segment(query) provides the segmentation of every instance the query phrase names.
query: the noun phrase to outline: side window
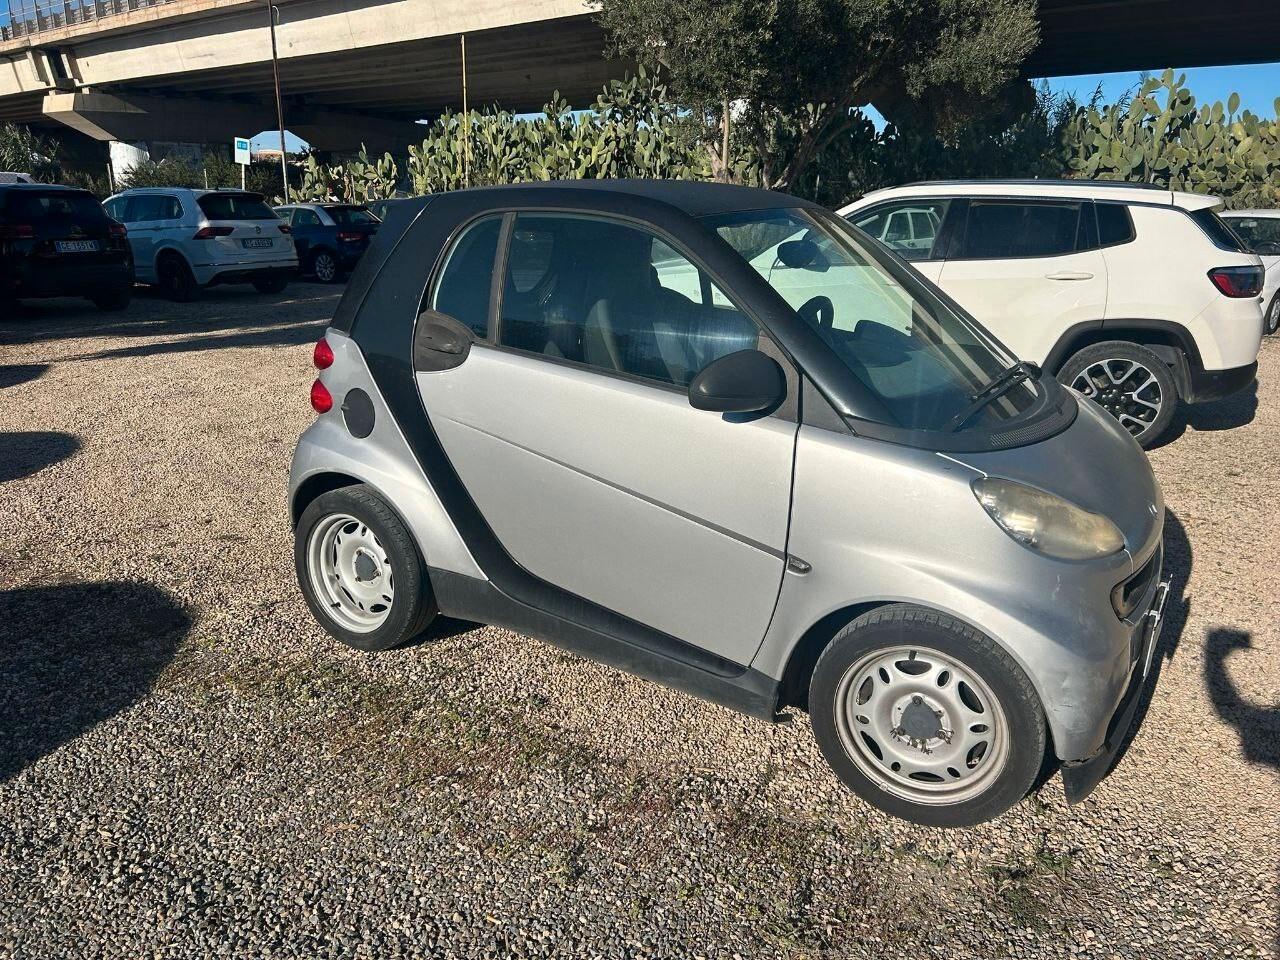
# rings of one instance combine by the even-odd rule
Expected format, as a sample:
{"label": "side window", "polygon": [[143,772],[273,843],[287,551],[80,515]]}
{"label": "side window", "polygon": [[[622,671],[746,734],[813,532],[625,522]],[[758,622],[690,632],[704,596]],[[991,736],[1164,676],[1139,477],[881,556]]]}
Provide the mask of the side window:
{"label": "side window", "polygon": [[449,254],[434,295],[433,308],[462,322],[481,338],[487,337],[492,278],[502,219],[498,215],[482,220],[468,228],[457,241]]}
{"label": "side window", "polygon": [[165,219],[166,197],[151,194],[133,196],[130,211],[130,220],[140,222],[155,221]]}
{"label": "side window", "polygon": [[159,219],[172,220],[177,220],[182,218],[183,212],[181,204],[177,197],[173,196],[166,196],[161,199]]}
{"label": "side window", "polygon": [[123,222],[125,217],[126,211],[127,198],[118,197],[104,203],[103,206],[109,216],[119,221]]}
{"label": "side window", "polygon": [[315,211],[303,208],[298,208],[294,210],[293,221],[293,225],[306,227],[313,226],[320,226],[321,222],[319,216]]}
{"label": "side window", "polygon": [[934,248],[940,228],[950,204],[949,200],[910,199],[886,203],[871,210],[854,213],[849,217],[854,225],[891,248],[906,260],[928,260],[934,258]]}
{"label": "side window", "polygon": [[1103,202],[1095,202],[1100,247],[1112,246],[1130,242],[1137,238],[1131,216],[1127,208],[1123,204]]}
{"label": "side window", "polygon": [[958,250],[951,253],[948,259],[1005,259],[1058,256],[1075,252],[1080,231],[1081,203],[996,201],[971,199],[965,231]]}
{"label": "side window", "polygon": [[512,232],[503,287],[500,336],[502,345],[605,370],[684,387],[706,364],[726,354],[756,346],[759,330],[695,264],[649,231],[591,216],[520,214]]}

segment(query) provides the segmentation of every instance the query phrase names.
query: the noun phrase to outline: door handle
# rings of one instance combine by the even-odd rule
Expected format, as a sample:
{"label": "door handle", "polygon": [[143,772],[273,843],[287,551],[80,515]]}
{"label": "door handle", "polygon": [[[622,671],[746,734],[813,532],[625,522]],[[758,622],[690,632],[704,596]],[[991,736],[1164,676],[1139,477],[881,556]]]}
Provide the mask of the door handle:
{"label": "door handle", "polygon": [[1088,280],[1093,278],[1094,274],[1090,272],[1062,271],[1046,275],[1046,279],[1062,281],[1067,281]]}

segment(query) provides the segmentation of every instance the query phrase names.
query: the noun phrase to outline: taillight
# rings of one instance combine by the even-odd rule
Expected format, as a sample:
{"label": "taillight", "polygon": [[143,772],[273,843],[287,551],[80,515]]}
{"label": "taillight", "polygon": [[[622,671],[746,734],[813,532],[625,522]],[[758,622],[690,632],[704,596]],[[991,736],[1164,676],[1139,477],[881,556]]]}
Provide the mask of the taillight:
{"label": "taillight", "polygon": [[280,224],[279,229],[280,233],[287,235],[291,233],[291,226],[284,224]]}
{"label": "taillight", "polygon": [[1255,297],[1259,295],[1263,286],[1264,272],[1261,266],[1218,267],[1209,271],[1208,276],[1221,293],[1228,297],[1237,298]]}
{"label": "taillight", "polygon": [[338,241],[353,242],[363,239],[365,235],[359,232],[342,231],[337,234]]}
{"label": "taillight", "polygon": [[124,224],[116,222],[111,222],[108,227],[109,235],[112,237],[123,238],[127,236],[127,229]]}
{"label": "taillight", "polygon": [[0,239],[29,239],[34,237],[34,226],[26,224],[7,225],[6,226],[0,225]]}
{"label": "taillight", "polygon": [[326,369],[332,365],[334,361],[334,354],[331,347],[323,337],[316,344],[313,353],[313,362],[316,368],[322,370]]}
{"label": "taillight", "polygon": [[207,226],[199,229],[193,237],[193,239],[200,240],[212,239],[214,238],[228,236],[233,233],[234,227],[223,226],[217,227]]}
{"label": "taillight", "polygon": [[310,401],[313,408],[316,412],[321,414],[326,413],[332,409],[333,405],[333,399],[331,394],[320,380],[316,379],[311,387],[310,396]]}

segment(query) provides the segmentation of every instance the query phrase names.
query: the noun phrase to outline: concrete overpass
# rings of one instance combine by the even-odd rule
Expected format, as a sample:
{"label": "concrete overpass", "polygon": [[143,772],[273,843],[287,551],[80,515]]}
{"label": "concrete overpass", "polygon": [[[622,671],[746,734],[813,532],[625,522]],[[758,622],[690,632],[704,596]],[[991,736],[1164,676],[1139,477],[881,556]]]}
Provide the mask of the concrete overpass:
{"label": "concrete overpass", "polygon": [[[422,132],[411,122],[461,104],[459,35],[467,34],[468,97],[473,105],[496,102],[517,110],[535,110],[557,88],[575,105],[587,105],[604,82],[629,66],[603,59],[604,39],[582,0],[280,0],[277,35],[288,128],[323,149],[392,148],[417,140]],[[266,0],[0,0],[10,4],[15,21],[0,29],[0,118],[76,130],[93,140],[164,140],[216,142],[275,126]],[[1044,39],[1026,67],[1029,76],[1267,61],[1280,58],[1280,0],[1234,0],[1214,6],[1178,0],[1040,0]]]}

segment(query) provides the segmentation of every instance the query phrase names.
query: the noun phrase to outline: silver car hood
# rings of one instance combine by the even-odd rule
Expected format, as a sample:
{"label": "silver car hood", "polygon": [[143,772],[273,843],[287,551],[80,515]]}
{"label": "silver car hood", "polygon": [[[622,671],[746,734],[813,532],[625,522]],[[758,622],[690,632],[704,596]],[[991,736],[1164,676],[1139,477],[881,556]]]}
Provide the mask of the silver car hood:
{"label": "silver car hood", "polygon": [[1120,528],[1132,557],[1144,557],[1162,533],[1164,509],[1163,496],[1145,453],[1122,427],[1091,402],[1079,399],[1079,415],[1068,429],[1049,439],[1023,447],[992,452],[951,454],[949,458],[986,475],[1001,477],[1037,487],[1111,519]]}

